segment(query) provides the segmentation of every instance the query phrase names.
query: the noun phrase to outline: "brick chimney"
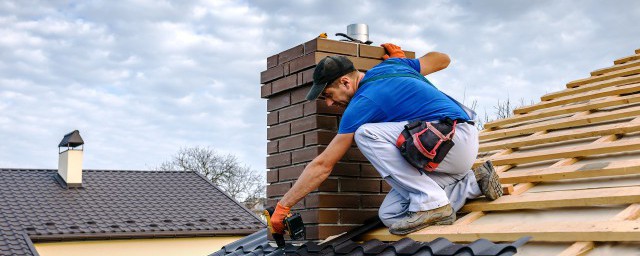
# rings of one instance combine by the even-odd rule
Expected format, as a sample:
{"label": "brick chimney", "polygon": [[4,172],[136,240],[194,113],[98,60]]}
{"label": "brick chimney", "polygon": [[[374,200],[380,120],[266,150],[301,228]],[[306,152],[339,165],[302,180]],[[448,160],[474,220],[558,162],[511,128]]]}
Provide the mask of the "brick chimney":
{"label": "brick chimney", "polygon": [[[360,71],[365,71],[380,63],[385,50],[381,47],[317,38],[267,58],[267,69],[261,73],[261,97],[267,99],[267,149],[268,153],[267,160],[267,189],[268,205],[274,205],[292,185],[308,163],[322,152],[336,134],[343,110],[337,107],[329,107],[322,101],[307,102],[305,97],[312,84],[312,75],[316,64],[325,56],[336,55],[347,56]],[[321,240],[333,235],[340,234],[360,225],[366,220],[377,215],[377,210],[390,187],[361,153],[354,142],[353,146],[335,167],[328,179],[317,189],[293,207],[293,211],[301,213],[306,227],[306,240]],[[407,58],[415,58],[414,52],[406,52]]]}

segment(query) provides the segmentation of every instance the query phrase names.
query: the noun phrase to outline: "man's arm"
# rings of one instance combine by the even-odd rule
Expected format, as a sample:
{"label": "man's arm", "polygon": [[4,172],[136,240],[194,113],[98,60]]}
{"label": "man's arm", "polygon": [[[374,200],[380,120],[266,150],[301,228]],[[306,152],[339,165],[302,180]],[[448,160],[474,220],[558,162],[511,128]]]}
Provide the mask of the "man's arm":
{"label": "man's arm", "polygon": [[430,52],[419,58],[420,66],[420,73],[425,76],[432,73],[439,71],[446,68],[450,64],[450,59],[448,55],[443,53],[435,52]]}
{"label": "man's arm", "polygon": [[350,147],[353,141],[354,133],[347,134],[339,134],[334,137],[326,149],[318,156],[308,164],[293,186],[284,196],[280,201],[279,204],[286,207],[291,207],[294,205],[312,191],[318,188],[323,181],[329,176],[334,166],[342,157]]}

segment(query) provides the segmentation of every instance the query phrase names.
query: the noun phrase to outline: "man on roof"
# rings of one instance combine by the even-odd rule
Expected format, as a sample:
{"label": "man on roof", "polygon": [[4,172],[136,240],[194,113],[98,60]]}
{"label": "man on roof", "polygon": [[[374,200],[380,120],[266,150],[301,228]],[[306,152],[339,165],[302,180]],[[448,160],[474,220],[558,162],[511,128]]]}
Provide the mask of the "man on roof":
{"label": "man on roof", "polygon": [[354,139],[360,150],[392,188],[380,206],[379,217],[392,234],[404,235],[432,225],[449,225],[455,221],[457,212],[467,200],[483,195],[492,201],[502,195],[502,189],[492,164],[488,162],[475,170],[470,170],[478,153],[478,131],[474,125],[475,113],[439,90],[424,77],[447,67],[450,62],[448,55],[432,51],[417,59],[407,59],[400,47],[392,44],[382,44],[388,54],[382,57],[386,60],[364,73],[358,71],[347,57],[339,56],[329,56],[320,61],[314,70],[312,87],[307,96],[307,100],[323,99],[328,106],[337,105],[346,108],[340,122],[338,133],[323,152],[308,164],[293,186],[278,203],[272,221],[274,232],[284,233],[282,221],[289,212],[291,207],[320,185],[330,174],[334,166],[349,149]]}

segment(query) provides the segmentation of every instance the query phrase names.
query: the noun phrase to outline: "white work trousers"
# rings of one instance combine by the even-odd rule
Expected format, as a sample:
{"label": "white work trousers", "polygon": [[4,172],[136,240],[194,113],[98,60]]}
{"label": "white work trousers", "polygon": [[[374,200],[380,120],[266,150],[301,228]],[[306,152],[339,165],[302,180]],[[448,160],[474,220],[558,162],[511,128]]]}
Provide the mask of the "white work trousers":
{"label": "white work trousers", "polygon": [[437,169],[432,172],[424,173],[411,165],[404,159],[395,144],[398,137],[408,122],[399,122],[371,123],[362,125],[355,133],[355,140],[360,150],[392,188],[384,200],[379,210],[379,217],[386,226],[390,226],[397,221],[403,218],[409,211],[414,212],[434,209],[450,203],[454,210],[458,211],[464,204],[467,199],[472,199],[480,196],[481,192],[471,168],[476,158],[478,151],[478,131],[474,126],[466,123],[458,124],[453,140],[455,144],[440,164]]}

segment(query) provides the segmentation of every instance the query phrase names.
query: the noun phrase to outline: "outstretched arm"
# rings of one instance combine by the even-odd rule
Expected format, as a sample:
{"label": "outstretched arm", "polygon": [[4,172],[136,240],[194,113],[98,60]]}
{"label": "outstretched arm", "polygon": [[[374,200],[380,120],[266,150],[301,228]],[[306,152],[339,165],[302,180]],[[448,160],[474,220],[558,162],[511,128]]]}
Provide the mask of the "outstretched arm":
{"label": "outstretched arm", "polygon": [[334,166],[342,157],[350,147],[353,141],[354,133],[340,134],[336,135],[325,150],[318,156],[308,164],[293,186],[283,197],[277,204],[274,214],[270,217],[273,231],[280,234],[284,233],[284,226],[283,221],[289,212],[290,208],[312,191],[318,188],[323,181],[329,176]]}
{"label": "outstretched arm", "polygon": [[430,52],[419,58],[420,66],[420,73],[425,76],[432,73],[439,71],[446,68],[450,64],[450,59],[448,55],[443,53],[437,52]]}
{"label": "outstretched arm", "polygon": [[278,203],[285,207],[291,207],[294,205],[312,191],[318,188],[323,181],[329,176],[334,166],[342,157],[350,147],[353,141],[354,133],[347,134],[339,134],[335,136],[328,146],[322,153],[309,163],[293,186]]}
{"label": "outstretched arm", "polygon": [[[429,74],[433,73],[446,68],[450,64],[450,59],[448,55],[443,53],[435,52],[430,52],[425,55],[419,58],[420,66],[420,73],[425,76]],[[399,46],[395,45],[391,43],[380,44],[385,49],[386,53],[383,57],[384,61],[389,58],[406,58],[404,53]]]}

